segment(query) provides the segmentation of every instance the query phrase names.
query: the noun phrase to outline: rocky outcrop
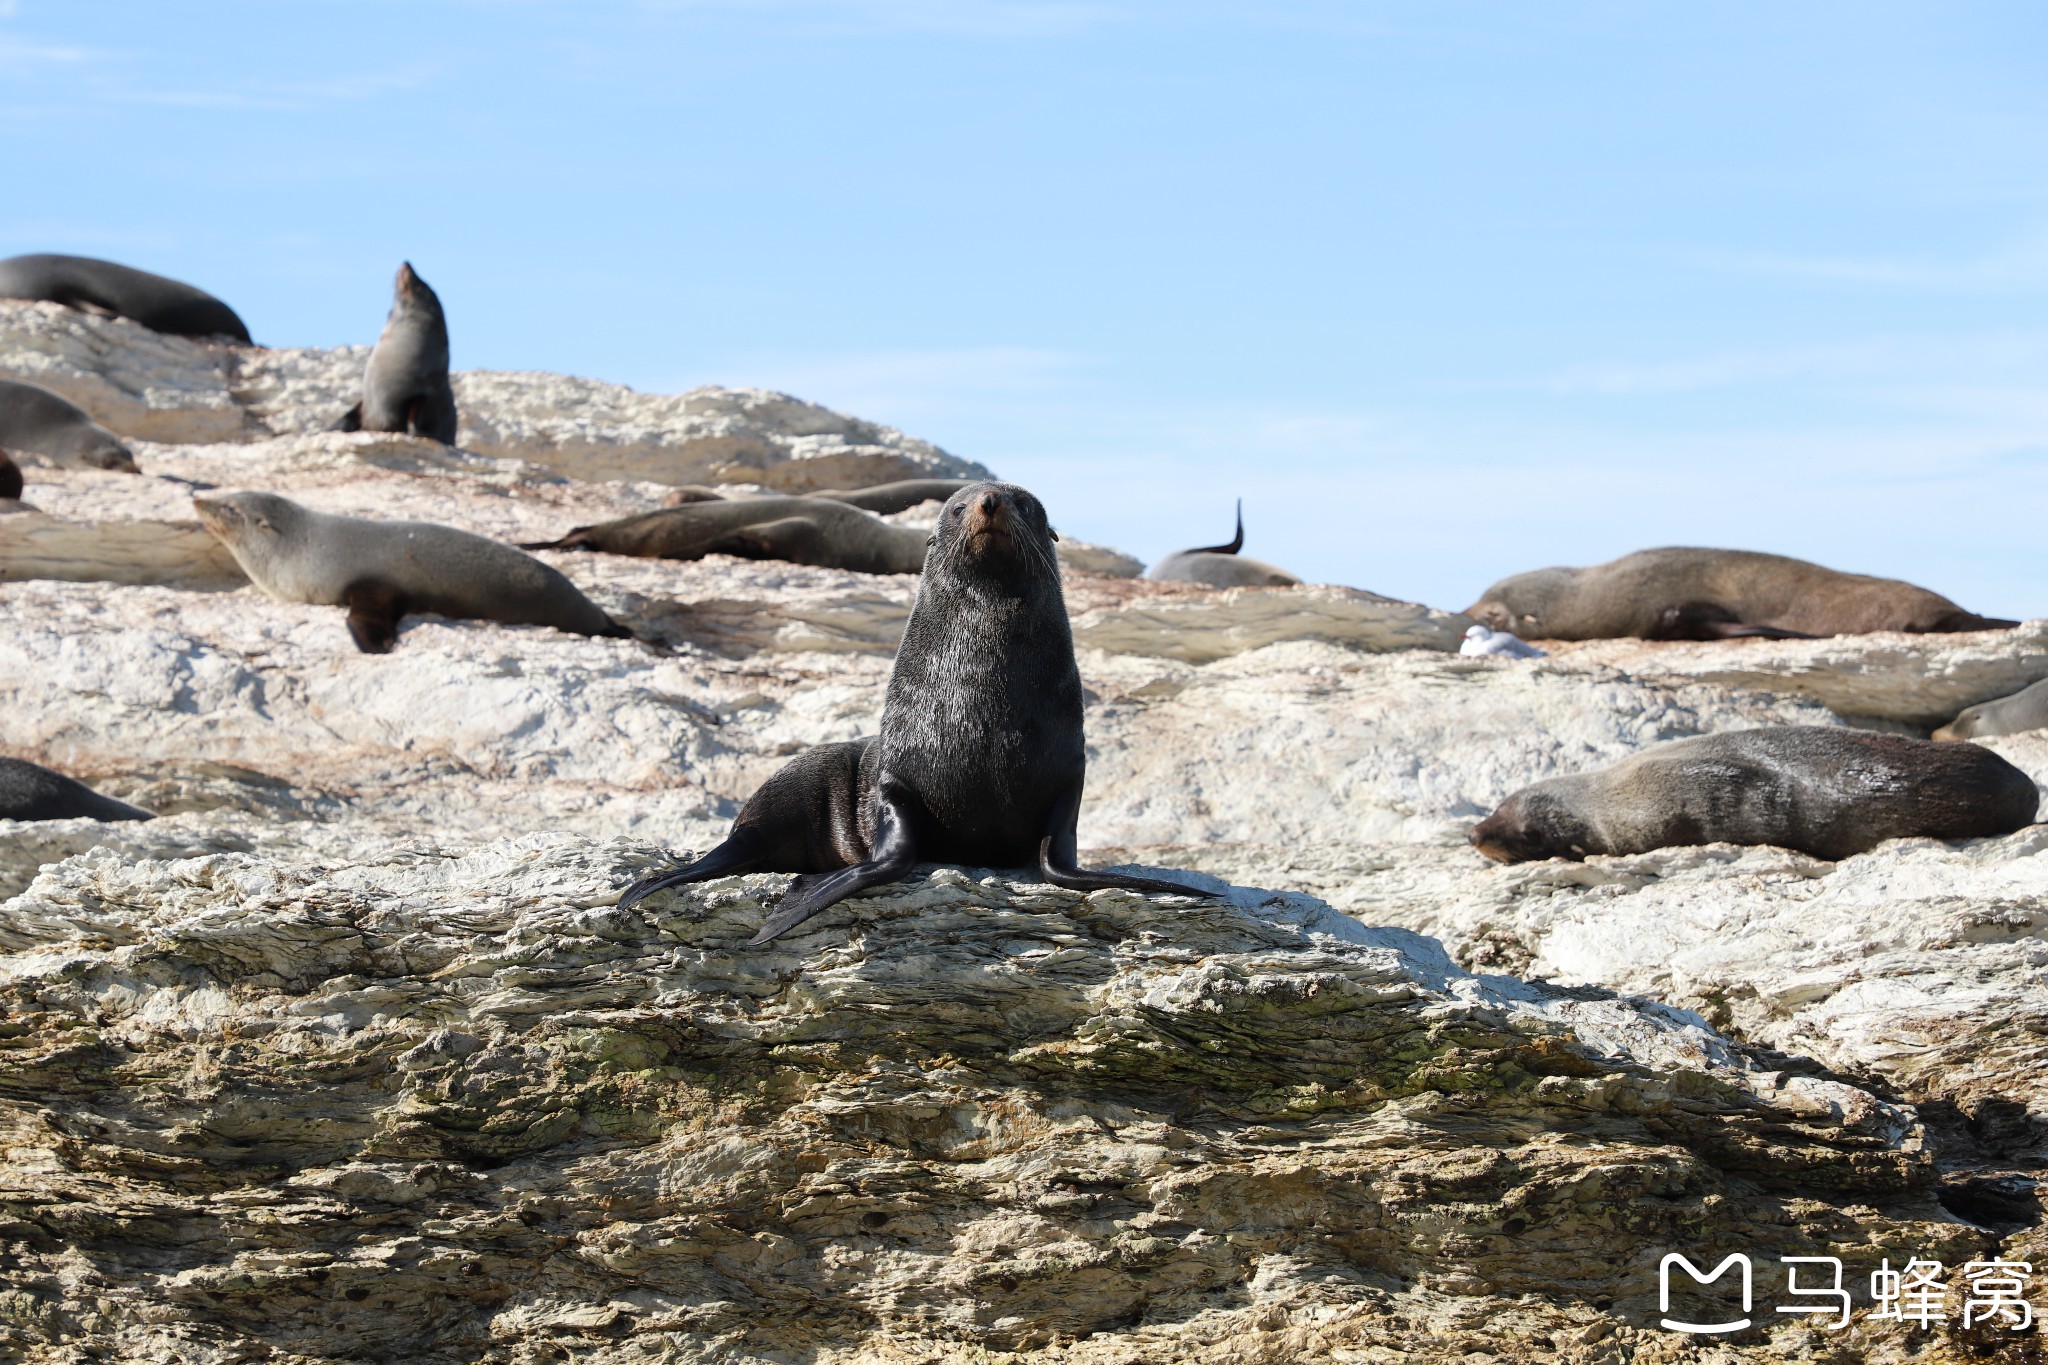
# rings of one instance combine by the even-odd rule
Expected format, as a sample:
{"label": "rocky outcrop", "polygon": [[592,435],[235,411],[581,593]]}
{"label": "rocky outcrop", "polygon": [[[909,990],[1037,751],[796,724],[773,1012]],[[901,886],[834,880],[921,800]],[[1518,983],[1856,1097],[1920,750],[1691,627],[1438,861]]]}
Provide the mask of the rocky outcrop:
{"label": "rocky outcrop", "polygon": [[[1956,1263],[1989,1246],[1988,1236],[1944,1217],[1924,1134],[1909,1114],[1839,1081],[1755,1067],[1694,1019],[1661,1007],[1468,975],[1416,935],[1363,928],[1308,897],[1240,888],[1220,902],[1069,892],[942,868],[840,906],[764,952],[741,949],[782,878],[732,879],[620,913],[609,902],[649,860],[645,848],[533,835],[450,857],[416,843],[315,867],[257,852],[134,864],[105,852],[59,863],[9,905],[0,979],[12,1025],[0,1049],[9,1299],[0,1337],[21,1354],[455,1361],[806,1358],[964,1361],[1044,1347],[1082,1361],[1354,1359],[1360,1350],[1444,1360],[1513,1340],[1554,1342],[1562,1359],[1618,1359],[1658,1337],[1657,1262],[1669,1250],[1845,1257],[1906,1245]],[[1807,1338],[1773,1323],[1722,1357],[1780,1359]],[[1905,1339],[1858,1331],[1858,1344],[1882,1354]]]}

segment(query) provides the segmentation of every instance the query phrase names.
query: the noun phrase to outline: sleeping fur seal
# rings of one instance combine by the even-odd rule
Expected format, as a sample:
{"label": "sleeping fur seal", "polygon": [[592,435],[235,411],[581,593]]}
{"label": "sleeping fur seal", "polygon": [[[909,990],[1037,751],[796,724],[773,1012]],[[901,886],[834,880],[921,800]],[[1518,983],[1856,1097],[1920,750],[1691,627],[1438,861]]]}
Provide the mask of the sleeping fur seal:
{"label": "sleeping fur seal", "polygon": [[1213,587],[1266,586],[1298,586],[1303,582],[1299,577],[1262,561],[1238,555],[1244,540],[1241,498],[1237,506],[1236,531],[1232,541],[1221,545],[1183,550],[1168,555],[1146,573],[1145,577],[1152,580],[1193,582]]}
{"label": "sleeping fur seal", "polygon": [[157,332],[199,338],[223,338],[244,344],[252,342],[248,330],[237,314],[221,300],[188,284],[104,260],[59,254],[31,254],[0,260],[0,297],[51,302],[100,315],[125,317]]}
{"label": "sleeping fur seal", "polygon": [[1510,631],[1526,639],[1582,640],[1633,637],[1656,640],[1702,640],[1744,637],[1815,637],[1888,631],[1931,633],[2012,628],[2018,622],[1977,616],[1933,592],[1896,580],[1839,572],[1793,558],[1747,551],[1681,547],[1644,550],[1592,568],[1550,568],[1512,576],[1493,585],[1464,614],[1493,629]]}
{"label": "sleeping fur seal", "polygon": [[25,486],[21,470],[4,451],[0,451],[0,499],[9,500],[19,500],[23,494]]}
{"label": "sleeping fur seal", "polygon": [[61,773],[24,760],[0,756],[0,820],[37,821],[84,818],[102,821],[147,821],[155,818],[151,812],[103,795]]}
{"label": "sleeping fur seal", "polygon": [[1538,782],[1516,793],[1470,831],[1470,840],[1486,857],[1503,862],[1649,852],[1654,849],[1719,842],[1786,847],[1834,861],[1866,851],[1888,838],[1972,838],[2006,834],[2034,822],[2040,794],[2028,775],[1984,748],[1831,727],[1784,727],[1707,735],[1660,744],[1601,770]]}
{"label": "sleeping fur seal", "polygon": [[751,943],[764,943],[864,887],[900,880],[921,860],[1001,867],[1032,865],[1053,885],[1083,890],[1112,887],[1181,895],[1206,894],[1175,882],[1081,869],[1077,862],[1077,821],[1085,775],[1082,693],[1050,530],[1042,504],[1021,486],[993,482],[970,485],[949,499],[933,534],[918,593],[887,688],[879,738],[812,747],[771,777],[744,805],[727,840],[689,865],[644,879],[625,893],[622,908],[666,887],[751,871],[799,873]]}
{"label": "sleeping fur seal", "polygon": [[713,553],[752,559],[768,559],[875,574],[916,574],[924,565],[928,532],[894,525],[844,502],[822,498],[766,496],[691,502],[574,530],[557,541],[524,545],[526,549],[592,549],[608,553],[691,561]]}
{"label": "sleeping fur seal", "polygon": [[631,636],[555,569],[509,546],[461,530],[425,522],[370,520],[319,513],[271,493],[234,492],[197,495],[193,501],[203,525],[226,545],[252,582],[276,600],[348,607],[348,630],[362,652],[386,653],[395,645],[400,617],[414,613],[542,626],[590,636]]}
{"label": "sleeping fur seal", "polygon": [[123,442],[70,401],[38,385],[12,380],[0,380],[0,446],[19,452],[44,455],[61,466],[110,469],[138,473],[133,455]]}
{"label": "sleeping fur seal", "polygon": [[1935,741],[1951,741],[2010,735],[2048,727],[2048,678],[2007,696],[1967,707],[1952,721],[1932,733]]}
{"label": "sleeping fur seal", "polygon": [[453,446],[457,432],[457,414],[449,373],[450,347],[444,312],[436,294],[406,261],[396,274],[393,305],[366,366],[362,399],[338,421],[335,430],[401,433],[427,437]]}
{"label": "sleeping fur seal", "polygon": [[963,479],[915,479],[897,481],[859,489],[820,491],[809,496],[837,501],[880,515],[897,513],[930,501],[943,502],[976,481]]}

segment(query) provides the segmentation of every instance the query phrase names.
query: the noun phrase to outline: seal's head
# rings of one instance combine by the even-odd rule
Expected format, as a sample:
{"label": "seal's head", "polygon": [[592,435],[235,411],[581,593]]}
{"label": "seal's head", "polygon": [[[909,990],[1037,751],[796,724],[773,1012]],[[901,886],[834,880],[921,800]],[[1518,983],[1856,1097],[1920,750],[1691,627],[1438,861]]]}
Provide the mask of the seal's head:
{"label": "seal's head", "polygon": [[402,262],[394,281],[394,294],[393,315],[414,309],[430,312],[437,317],[443,316],[442,307],[433,289],[418,275],[409,262]]}
{"label": "seal's head", "polygon": [[1930,737],[1936,741],[1961,741],[1971,739],[1977,734],[1985,712],[1985,704],[1979,704],[1964,709],[1948,724],[1934,730]]}
{"label": "seal's head", "polygon": [[971,577],[989,576],[1006,577],[1044,573],[1057,585],[1059,572],[1052,544],[1058,539],[1038,498],[1019,485],[981,481],[955,492],[945,505],[927,547],[927,573],[936,567]]}
{"label": "seal's head", "polygon": [[1474,826],[1467,837],[1474,847],[1489,859],[1504,863],[1535,861],[1556,857],[1576,860],[1583,859],[1591,843],[1589,826],[1559,793],[1546,789],[1551,783],[1539,783],[1514,794],[1483,821]]}
{"label": "seal's head", "polygon": [[1548,568],[1516,575],[1502,580],[1490,587],[1478,602],[1464,610],[1463,614],[1493,630],[1512,633],[1524,639],[1544,638],[1546,611],[1567,588],[1575,569]]}
{"label": "seal's head", "polygon": [[265,582],[280,557],[287,538],[304,522],[304,508],[277,495],[253,491],[196,494],[192,502],[203,526],[226,546],[259,584]]}

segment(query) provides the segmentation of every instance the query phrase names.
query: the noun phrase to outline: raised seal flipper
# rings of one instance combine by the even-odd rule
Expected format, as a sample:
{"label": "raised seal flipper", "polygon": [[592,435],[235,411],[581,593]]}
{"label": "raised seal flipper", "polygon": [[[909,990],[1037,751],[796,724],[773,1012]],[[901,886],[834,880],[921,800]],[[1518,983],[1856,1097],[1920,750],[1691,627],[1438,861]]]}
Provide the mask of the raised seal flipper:
{"label": "raised seal flipper", "polygon": [[739,826],[719,845],[700,858],[684,866],[643,878],[628,889],[617,903],[618,908],[626,909],[658,891],[679,885],[749,872],[756,867],[766,853],[766,841],[757,830]]}
{"label": "raised seal flipper", "polygon": [[877,795],[877,821],[872,857],[862,862],[830,872],[804,874],[791,883],[775,910],[747,946],[759,946],[862,889],[903,879],[916,863],[916,844],[899,793],[892,793],[886,785]]}
{"label": "raised seal flipper", "polygon": [[1233,540],[1225,544],[1207,547],[1202,547],[1180,552],[1184,554],[1214,554],[1235,555],[1241,551],[1244,539],[1242,519],[1242,499],[1238,498],[1236,509],[1236,526]]}
{"label": "raised seal flipper", "polygon": [[344,590],[343,601],[348,610],[347,623],[351,635],[361,652],[379,654],[391,652],[398,636],[398,625],[405,608],[402,594],[388,583],[366,580],[350,585]]}
{"label": "raised seal flipper", "polygon": [[343,432],[354,432],[362,430],[362,415],[363,405],[360,400],[339,418],[328,430]]}
{"label": "raised seal flipper", "polygon": [[1041,840],[1039,850],[1039,869],[1045,880],[1052,885],[1075,890],[1124,889],[1143,892],[1173,894],[1214,899],[1216,893],[1192,886],[1164,880],[1103,871],[1092,871],[1078,867],[1077,825],[1082,790],[1078,784],[1056,805],[1049,823],[1049,831]]}

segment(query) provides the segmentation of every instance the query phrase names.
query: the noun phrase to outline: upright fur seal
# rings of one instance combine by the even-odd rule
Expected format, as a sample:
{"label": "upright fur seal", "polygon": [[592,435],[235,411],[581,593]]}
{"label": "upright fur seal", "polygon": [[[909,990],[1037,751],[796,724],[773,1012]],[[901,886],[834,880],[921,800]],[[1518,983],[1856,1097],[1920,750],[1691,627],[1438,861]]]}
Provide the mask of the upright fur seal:
{"label": "upright fur seal", "polygon": [[1168,555],[1146,573],[1146,579],[1191,582],[1214,587],[1264,586],[1297,586],[1303,582],[1299,577],[1262,561],[1238,555],[1244,540],[1241,498],[1237,505],[1236,528],[1233,540],[1225,544],[1184,550]]}
{"label": "upright fur seal", "polygon": [[950,498],[933,533],[918,593],[887,688],[879,738],[817,746],[797,756],[748,799],[726,841],[689,865],[644,879],[626,891],[622,908],[666,887],[749,871],[799,873],[751,944],[766,942],[858,890],[903,878],[920,859],[983,866],[1035,865],[1048,883],[1083,891],[1108,887],[1200,897],[1201,891],[1169,881],[1081,869],[1077,862],[1077,822],[1085,776],[1082,693],[1049,525],[1040,501],[1020,486],[990,482],[970,485]]}
{"label": "upright fur seal", "polygon": [[846,503],[824,498],[767,496],[691,502],[574,530],[557,541],[527,544],[525,549],[590,549],[633,556],[691,560],[715,553],[754,559],[769,559],[876,574],[916,574],[924,565],[928,532],[896,526]]}
{"label": "upright fur seal", "polygon": [[51,302],[101,315],[125,317],[160,333],[201,338],[219,337],[250,345],[251,337],[241,318],[223,301],[186,283],[104,260],[59,254],[31,254],[0,260],[0,297]]}
{"label": "upright fur seal", "polygon": [[1470,840],[1486,857],[1503,862],[1639,853],[1666,847],[1722,842],[1779,846],[1838,861],[1896,837],[1970,838],[2006,834],[2034,822],[2040,795],[2028,775],[1982,747],[1829,727],[1784,727],[1707,735],[1660,744],[1601,770],[1537,782],[1516,793],[1470,831]]}
{"label": "upright fur seal", "polygon": [[347,606],[349,631],[362,652],[386,653],[395,645],[400,617],[425,611],[450,617],[544,626],[590,636],[631,636],[555,569],[507,545],[449,527],[423,522],[369,520],[319,513],[275,495],[256,491],[197,495],[193,500],[202,524],[224,543],[256,586],[278,601]]}
{"label": "upright fur seal", "polygon": [[21,470],[4,451],[0,451],[0,499],[11,500],[19,500],[22,496],[25,486]]}
{"label": "upright fur seal", "polygon": [[362,400],[336,423],[336,430],[403,433],[427,437],[452,445],[457,434],[457,413],[449,375],[449,341],[444,312],[436,294],[406,261],[396,274],[393,305],[366,367]]}
{"label": "upright fur seal", "polygon": [[1936,741],[1952,741],[2009,735],[2048,727],[2048,678],[2004,697],[1967,707],[1952,721],[1934,731],[1932,737]]}
{"label": "upright fur seal", "polygon": [[21,452],[41,454],[64,466],[99,468],[138,473],[133,455],[123,442],[70,401],[39,385],[13,380],[0,380],[0,446]]}
{"label": "upright fur seal", "polygon": [[0,819],[30,821],[88,818],[101,821],[144,821],[156,818],[151,812],[103,795],[61,773],[24,760],[0,756]]}
{"label": "upright fur seal", "polygon": [[1900,581],[1840,572],[1789,557],[1745,551],[1681,547],[1640,551],[1592,568],[1550,568],[1512,576],[1493,585],[1464,614],[1483,624],[1527,638],[1579,640],[1631,637],[1658,640],[1701,640],[1743,637],[1812,637],[1892,631],[1930,633],[2012,628],[2018,622],[1975,615],[1933,592]]}

